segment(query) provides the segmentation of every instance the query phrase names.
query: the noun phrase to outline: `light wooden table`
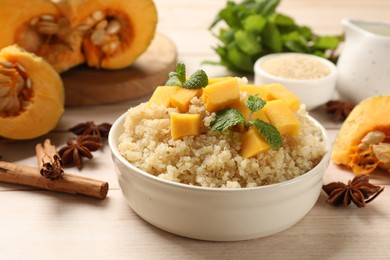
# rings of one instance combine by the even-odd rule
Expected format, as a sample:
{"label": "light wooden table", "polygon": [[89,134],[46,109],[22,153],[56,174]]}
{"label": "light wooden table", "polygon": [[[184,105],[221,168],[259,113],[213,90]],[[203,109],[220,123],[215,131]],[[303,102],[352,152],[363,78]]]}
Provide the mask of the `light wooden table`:
{"label": "light wooden table", "polygon": [[[296,225],[280,233],[264,238],[246,241],[225,243],[207,242],[183,238],[160,230],[142,220],[127,206],[119,188],[111,161],[109,150],[107,144],[104,149],[95,153],[95,159],[86,163],[81,173],[74,168],[68,169],[69,172],[108,181],[110,185],[108,197],[102,201],[85,197],[38,190],[16,185],[0,183],[0,259],[208,259],[385,259],[390,257],[390,177],[383,173],[373,175],[373,182],[386,186],[385,191],[373,202],[365,208],[359,209],[353,206],[346,208],[332,208],[325,203],[326,195],[322,193],[313,209]],[[216,45],[216,40],[207,29],[218,10],[224,5],[224,1],[196,0],[155,0],[159,13],[159,21],[158,30],[171,38],[177,46],[179,59],[187,64],[190,73],[202,66],[210,76],[224,76],[231,73],[220,67],[200,65],[204,59],[218,59],[210,47]],[[284,0],[281,4],[279,10],[294,17],[300,24],[310,25],[319,33],[341,33],[340,18],[347,17],[381,21],[390,20],[390,1],[384,0]],[[62,146],[70,135],[65,130],[78,123],[92,120],[97,123],[112,122],[129,108],[145,100],[140,99],[103,106],[67,108],[65,114],[56,129],[48,135],[57,146]],[[28,165],[36,165],[34,146],[40,140],[0,144],[0,154],[4,154],[6,160]],[[324,182],[337,181],[346,181],[354,176],[351,173],[340,169],[331,163],[324,177]],[[324,124],[332,140],[341,126],[332,122],[321,108],[310,113]]]}

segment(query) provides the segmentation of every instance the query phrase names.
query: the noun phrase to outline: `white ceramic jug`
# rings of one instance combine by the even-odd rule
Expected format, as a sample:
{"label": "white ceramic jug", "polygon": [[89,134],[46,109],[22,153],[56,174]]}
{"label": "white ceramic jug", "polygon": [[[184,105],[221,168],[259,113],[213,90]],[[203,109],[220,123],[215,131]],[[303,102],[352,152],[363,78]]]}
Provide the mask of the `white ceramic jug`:
{"label": "white ceramic jug", "polygon": [[342,100],[352,102],[356,104],[365,98],[380,95],[390,95],[390,23],[377,23],[354,20],[344,19],[342,23],[346,37],[344,45],[337,63],[338,72],[337,85],[337,90]]}

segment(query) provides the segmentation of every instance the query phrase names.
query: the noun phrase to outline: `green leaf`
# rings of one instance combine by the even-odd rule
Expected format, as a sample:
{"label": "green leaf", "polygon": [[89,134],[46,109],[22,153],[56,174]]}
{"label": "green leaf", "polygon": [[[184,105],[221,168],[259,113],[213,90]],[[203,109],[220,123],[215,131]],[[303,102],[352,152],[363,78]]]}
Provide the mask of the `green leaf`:
{"label": "green leaf", "polygon": [[267,143],[273,148],[279,148],[282,144],[283,141],[281,136],[279,132],[276,128],[276,127],[266,122],[259,119],[254,119],[253,124],[259,131]]}
{"label": "green leaf", "polygon": [[269,16],[273,14],[275,12],[276,8],[280,2],[280,0],[265,0],[260,13],[264,16]]}
{"label": "green leaf", "polygon": [[170,72],[169,75],[168,81],[164,84],[167,86],[174,86],[181,87],[182,85],[182,83],[177,76],[177,73],[175,72]]}
{"label": "green leaf", "polygon": [[186,68],[184,63],[180,62],[178,63],[177,64],[176,69],[176,73],[178,78],[181,82],[185,82],[186,80]]}
{"label": "green leaf", "polygon": [[197,70],[195,73],[190,76],[189,80],[184,82],[182,87],[184,88],[193,89],[199,89],[208,85],[208,77],[206,73],[202,70]]}
{"label": "green leaf", "polygon": [[240,21],[240,17],[238,16],[239,6],[238,6],[232,1],[228,1],[225,8],[221,10],[219,14],[217,15],[219,16],[221,20],[225,21],[228,26],[229,24],[229,27],[239,27]]}
{"label": "green leaf", "polygon": [[289,40],[284,43],[288,50],[292,51],[293,52],[302,53],[306,53],[308,50],[307,46],[300,41],[294,40]]}
{"label": "green leaf", "polygon": [[247,32],[243,30],[239,30],[235,32],[234,37],[236,43],[239,48],[245,53],[249,55],[253,55],[258,53],[262,50],[261,48],[261,44],[257,41],[256,36],[252,33]]}
{"label": "green leaf", "polygon": [[256,14],[249,16],[242,21],[242,24],[245,31],[255,33],[261,33],[266,23],[266,19],[263,16]]}
{"label": "green leaf", "polygon": [[257,97],[257,95],[250,95],[246,101],[245,100],[245,105],[249,108],[251,112],[255,112],[260,110],[265,106],[266,102],[266,101],[261,98]]}
{"label": "green leaf", "polygon": [[229,44],[230,42],[234,41],[234,32],[235,32],[234,30],[222,29],[220,31],[219,37],[218,37],[220,41],[221,41],[225,44]]}
{"label": "green leaf", "polygon": [[253,62],[250,56],[246,54],[239,50],[239,49],[236,45],[232,45],[228,47],[227,53],[227,57],[226,57],[228,61],[232,66],[234,68],[238,71],[243,72],[253,72]]}
{"label": "green leaf", "polygon": [[295,23],[293,19],[290,17],[289,16],[278,13],[277,13],[273,15],[272,18],[273,23],[278,26],[294,26]]}
{"label": "green leaf", "polygon": [[329,49],[333,49],[337,47],[339,43],[339,39],[337,37],[329,36],[320,36],[322,37],[317,37],[315,41],[314,42],[314,47],[320,49],[325,50]]}
{"label": "green leaf", "polygon": [[281,36],[275,24],[268,22],[265,27],[263,32],[263,36],[262,37],[264,45],[270,49],[274,52],[280,52],[282,51],[282,47],[283,45]]}
{"label": "green leaf", "polygon": [[311,40],[313,36],[312,30],[309,27],[305,26],[301,26],[297,28],[298,32],[307,40]]}
{"label": "green leaf", "polygon": [[245,119],[241,112],[236,109],[232,108],[226,108],[221,110],[216,113],[216,116],[212,122],[211,120],[211,130],[215,132],[222,132],[228,129],[233,126],[240,124],[244,124],[245,123]]}

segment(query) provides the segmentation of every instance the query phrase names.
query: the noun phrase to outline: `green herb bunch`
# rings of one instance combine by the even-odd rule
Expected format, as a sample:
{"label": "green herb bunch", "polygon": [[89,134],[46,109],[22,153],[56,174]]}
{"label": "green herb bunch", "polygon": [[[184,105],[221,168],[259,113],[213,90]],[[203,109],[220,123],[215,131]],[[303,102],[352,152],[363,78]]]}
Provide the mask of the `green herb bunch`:
{"label": "green herb bunch", "polygon": [[221,110],[216,113],[216,117],[211,122],[211,131],[221,132],[225,131],[236,125],[244,124],[247,129],[252,125],[256,127],[267,143],[273,148],[279,148],[282,144],[282,138],[279,132],[276,127],[264,121],[259,119],[251,120],[253,113],[262,109],[265,105],[266,101],[260,98],[255,95],[250,95],[245,103],[251,112],[247,121],[240,111],[236,109],[232,108],[226,108]]}
{"label": "green herb bunch", "polygon": [[338,59],[335,53],[342,36],[321,36],[314,33],[309,27],[297,25],[293,18],[275,11],[281,0],[245,0],[240,3],[236,3],[229,0],[224,8],[218,13],[209,29],[212,30],[221,22],[225,23],[228,27],[220,28],[218,33],[214,35],[220,40],[220,44],[214,48],[215,52],[219,55],[221,61],[217,62],[206,61],[206,63],[226,66],[229,70],[241,73],[253,73],[253,65],[258,58],[271,53],[288,52],[307,53],[326,58],[334,62]]}

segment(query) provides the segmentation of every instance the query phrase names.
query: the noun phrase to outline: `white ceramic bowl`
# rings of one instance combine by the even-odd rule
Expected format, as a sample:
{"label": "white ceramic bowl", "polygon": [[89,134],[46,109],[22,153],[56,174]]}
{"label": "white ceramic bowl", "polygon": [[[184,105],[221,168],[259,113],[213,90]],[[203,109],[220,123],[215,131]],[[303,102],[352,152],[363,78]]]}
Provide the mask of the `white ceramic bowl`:
{"label": "white ceramic bowl", "polygon": [[[254,65],[254,73],[255,71],[254,81],[255,85],[262,85],[274,83],[279,83],[283,85],[298,96],[300,100],[300,102],[306,105],[307,110],[311,110],[324,104],[332,99],[335,91],[337,75],[337,69],[335,64],[326,59],[310,54],[286,53],[276,53],[272,54],[266,55],[257,60]],[[324,64],[330,69],[330,73],[326,76],[315,79],[292,79],[279,77],[271,74],[264,70],[261,65],[265,61],[281,55],[303,55],[319,61]]]}
{"label": "white ceramic bowl", "polygon": [[330,156],[330,144],[327,138],[325,129],[316,121],[312,119],[321,130],[326,144],[326,153],[318,165],[310,171],[294,179],[282,183],[259,187],[238,189],[218,188],[206,188],[171,182],[156,177],[137,168],[127,161],[117,150],[118,138],[123,132],[123,126],[126,115],[125,113],[114,123],[109,134],[109,144],[120,187],[129,206],[142,218],[153,225],[169,232],[186,237],[204,240],[219,241],[234,241],[251,239],[270,235],[288,228],[296,223],[306,215],[316,202],[321,191],[323,175],[328,165]]}

